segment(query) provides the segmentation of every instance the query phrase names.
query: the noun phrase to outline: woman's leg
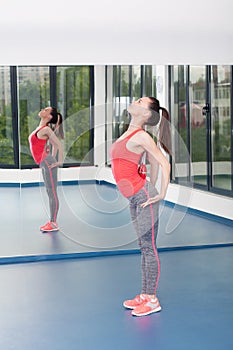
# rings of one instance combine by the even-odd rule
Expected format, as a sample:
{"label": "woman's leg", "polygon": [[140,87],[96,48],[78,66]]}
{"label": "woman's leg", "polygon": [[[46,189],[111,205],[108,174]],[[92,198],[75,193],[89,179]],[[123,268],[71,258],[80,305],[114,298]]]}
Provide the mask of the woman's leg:
{"label": "woman's leg", "polygon": [[142,208],[141,204],[151,197],[155,196],[156,192],[151,184],[147,183],[145,187],[135,196],[134,201],[136,207],[134,210],[134,223],[140,245],[142,260],[142,272],[143,288],[141,296],[136,296],[133,300],[124,302],[124,305],[129,308],[133,309],[132,315],[137,316],[145,316],[160,311],[161,307],[157,297],[156,296],[160,271],[160,263],[156,245],[156,241],[158,230],[158,219],[159,203],[155,203]]}
{"label": "woman's leg", "polygon": [[137,194],[134,197],[130,202],[130,209],[131,217],[133,221],[135,229],[137,233],[139,246],[141,251],[141,257],[142,261],[141,265],[142,271],[142,294],[152,295],[156,295],[156,291],[157,289],[160,272],[160,263],[156,245],[156,241],[158,230],[158,215],[159,203],[155,203],[144,208],[141,208],[141,204],[151,197],[155,195],[156,191],[151,184],[147,183],[145,187]]}
{"label": "woman's leg", "polygon": [[50,220],[51,222],[55,222],[57,221],[57,217],[59,206],[59,202],[57,194],[57,167],[51,169],[50,166],[55,160],[50,156],[48,156],[41,164],[42,172],[45,185],[49,200],[50,214]]}
{"label": "woman's leg", "polygon": [[[126,300],[123,302],[123,306],[128,309],[134,309],[139,306],[143,302],[142,295],[146,293],[146,284],[145,265],[145,258],[143,254],[141,254],[141,290],[140,294],[136,295],[134,299],[130,299]],[[137,206],[134,202],[134,198],[132,197],[130,201],[130,213],[132,222],[134,226],[136,232],[138,233],[139,229],[138,224],[137,210]],[[139,247],[141,250],[141,240],[140,236],[137,237]]]}
{"label": "woman's leg", "polygon": [[[138,235],[139,229],[138,219],[137,210],[137,205],[135,204],[130,204],[130,211],[131,219],[135,229],[137,236],[138,245],[141,251],[142,251],[142,243],[140,235]],[[141,254],[141,294],[145,294],[146,292],[146,282],[145,265],[145,258],[144,254]]]}

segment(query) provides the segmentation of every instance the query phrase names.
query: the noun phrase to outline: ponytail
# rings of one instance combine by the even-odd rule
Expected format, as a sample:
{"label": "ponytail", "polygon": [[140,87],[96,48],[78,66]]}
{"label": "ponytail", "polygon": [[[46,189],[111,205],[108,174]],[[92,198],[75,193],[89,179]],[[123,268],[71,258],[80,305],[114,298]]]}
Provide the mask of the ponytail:
{"label": "ponytail", "polygon": [[168,112],[165,108],[161,107],[160,108],[162,111],[162,117],[160,122],[159,131],[159,136],[158,140],[161,146],[164,150],[167,153],[171,155],[171,138],[170,121],[170,117]]}
{"label": "ponytail", "polygon": [[63,121],[62,115],[59,112],[58,115],[58,119],[56,124],[55,127],[54,131],[57,137],[61,139],[64,139],[64,133],[62,121]]}
{"label": "ponytail", "polygon": [[49,123],[51,128],[54,132],[57,137],[61,139],[64,139],[64,133],[62,121],[63,121],[62,115],[59,113],[55,107],[52,107],[52,110],[50,114],[52,115],[52,117]]}
{"label": "ponytail", "polygon": [[[170,118],[169,113],[165,108],[161,107],[160,106],[160,102],[154,97],[149,97],[150,101],[150,108],[152,112],[151,116],[148,120],[146,124],[149,125],[154,126],[159,125],[159,135],[158,140],[161,146],[164,150],[167,153],[171,155],[171,139],[170,122]],[[160,118],[160,112],[159,114],[160,109],[162,111],[162,115]]]}

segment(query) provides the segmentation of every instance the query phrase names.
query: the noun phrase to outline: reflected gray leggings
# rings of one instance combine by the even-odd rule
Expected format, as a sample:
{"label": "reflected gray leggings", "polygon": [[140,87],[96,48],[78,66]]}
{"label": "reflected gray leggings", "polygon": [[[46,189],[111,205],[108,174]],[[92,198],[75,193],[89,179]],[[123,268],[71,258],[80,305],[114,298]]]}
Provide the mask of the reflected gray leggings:
{"label": "reflected gray leggings", "polygon": [[150,182],[146,182],[145,186],[136,194],[128,198],[129,201],[131,218],[137,234],[138,242],[141,253],[142,284],[142,288],[141,293],[144,294],[156,295],[156,291],[157,289],[160,272],[160,263],[156,245],[156,241],[158,230],[158,222],[159,202],[149,205],[142,209],[140,205],[148,199],[148,197],[154,197],[157,193],[155,188]]}
{"label": "reflected gray leggings", "polygon": [[59,202],[57,194],[57,167],[53,167],[51,170],[49,166],[56,161],[51,155],[49,155],[41,162],[40,166],[42,170],[42,173],[45,185],[49,200],[50,214],[50,221],[55,222],[57,221],[57,215],[59,207]]}

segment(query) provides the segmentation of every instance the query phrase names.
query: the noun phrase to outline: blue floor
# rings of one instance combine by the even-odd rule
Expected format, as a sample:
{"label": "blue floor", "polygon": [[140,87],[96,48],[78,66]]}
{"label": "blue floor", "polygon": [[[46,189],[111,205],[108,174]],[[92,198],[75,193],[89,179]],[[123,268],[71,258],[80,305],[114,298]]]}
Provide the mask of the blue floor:
{"label": "blue floor", "polygon": [[[115,187],[95,184],[82,184],[82,185],[59,186],[60,207],[58,221],[60,228],[60,233],[41,234],[38,228],[48,220],[48,202],[44,187],[6,188],[0,187],[0,205],[1,221],[0,244],[0,263],[12,259],[16,260],[22,258],[29,260],[37,257],[46,259],[58,255],[74,255],[109,252],[126,252],[138,249],[135,233],[130,219],[127,199],[121,197]],[[218,221],[196,215],[187,210],[180,210],[178,206],[174,208],[168,205],[162,204],[160,210],[160,223],[157,244],[160,249],[193,247],[228,244],[233,244],[233,226],[229,224],[223,224]]]}
{"label": "blue floor", "polygon": [[1,281],[0,300],[1,315],[0,320],[0,349],[29,350],[66,350],[122,349],[131,350],[151,349],[166,350],[208,350],[232,350],[233,344],[233,276],[232,272],[233,260],[233,247],[160,252],[162,270],[158,293],[163,310],[159,313],[141,318],[133,317],[130,312],[122,307],[122,301],[138,292],[140,288],[140,254],[120,255],[59,261],[41,262],[0,266]]}
{"label": "blue floor", "polygon": [[142,349],[173,350],[233,350],[233,276],[232,272],[233,260],[233,228],[230,222],[224,222],[216,218],[171,206],[165,203],[161,205],[158,244],[161,263],[161,273],[158,294],[163,309],[160,313],[141,318],[134,317],[122,305],[123,300],[133,297],[140,291],[140,256],[126,201],[114,187],[106,185],[84,184],[77,186],[59,186],[60,209],[59,224],[61,229],[58,233],[42,234],[38,228],[48,220],[47,201],[44,187],[0,188],[1,231],[0,236],[0,270],[1,278],[0,301],[0,349],[29,350],[36,349],[55,350],[75,349],[86,350],[132,350]]}

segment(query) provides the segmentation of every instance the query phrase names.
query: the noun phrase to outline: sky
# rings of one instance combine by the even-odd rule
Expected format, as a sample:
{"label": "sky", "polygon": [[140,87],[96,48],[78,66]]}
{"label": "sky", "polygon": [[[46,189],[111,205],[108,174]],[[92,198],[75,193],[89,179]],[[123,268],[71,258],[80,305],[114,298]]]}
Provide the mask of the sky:
{"label": "sky", "polygon": [[63,1],[47,0],[41,0],[37,2],[29,0],[0,0],[1,7],[0,14],[0,65],[59,64],[198,64],[231,64],[233,60],[233,40],[232,10],[233,4],[231,0],[222,0],[216,3],[212,0],[197,0],[193,1],[183,0],[172,1],[164,0],[150,0],[146,1],[132,0],[119,0],[114,2],[110,0],[67,0]]}

